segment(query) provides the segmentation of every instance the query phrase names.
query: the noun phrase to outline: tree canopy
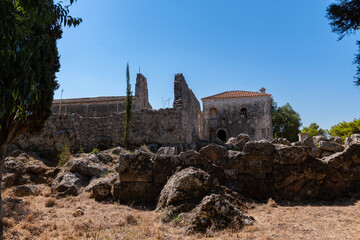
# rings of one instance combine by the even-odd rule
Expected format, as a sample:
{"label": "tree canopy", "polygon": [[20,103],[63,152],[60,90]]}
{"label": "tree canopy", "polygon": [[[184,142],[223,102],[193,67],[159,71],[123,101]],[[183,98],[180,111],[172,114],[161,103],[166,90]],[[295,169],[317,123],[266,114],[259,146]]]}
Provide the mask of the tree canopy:
{"label": "tree canopy", "polygon": [[[82,20],[78,18],[74,18],[69,15],[69,7],[73,4],[75,0],[71,0],[67,5],[61,2],[55,4],[53,0],[44,0],[40,1],[28,0],[0,0],[0,58],[0,182],[1,182],[3,162],[5,153],[8,145],[15,140],[18,135],[25,131],[39,131],[43,126],[45,121],[51,114],[51,107],[54,91],[58,86],[55,75],[59,70],[60,66],[58,49],[56,45],[62,34],[61,25],[68,26],[77,26]],[[2,240],[2,225],[0,225],[0,237]]]}
{"label": "tree canopy", "polygon": [[[327,9],[327,18],[329,19],[331,27],[333,32],[339,35],[339,40],[341,40],[344,36],[353,34],[359,29],[360,25],[360,0],[338,0],[337,3],[331,3]],[[360,41],[357,41],[357,45],[359,46],[359,50],[355,57],[354,62],[357,66],[357,71],[355,77],[355,81],[354,81],[357,86],[360,86]]]}
{"label": "tree canopy", "polygon": [[332,136],[338,136],[343,138],[343,140],[347,137],[351,136],[353,134],[359,133],[360,135],[360,118],[358,119],[354,119],[353,121],[349,122],[344,122],[346,121],[337,124],[331,127],[330,131],[329,129],[329,134]]}
{"label": "tree canopy", "polygon": [[304,127],[301,132],[308,133],[311,140],[313,136],[318,136],[320,135],[325,137],[328,136],[327,130],[325,130],[319,127],[320,126],[316,123],[311,123],[308,127]]}
{"label": "tree canopy", "polygon": [[299,129],[301,125],[301,119],[299,114],[291,107],[289,103],[288,103],[281,107],[278,107],[276,102],[275,102],[272,97],[272,117],[273,129],[274,137],[277,138],[286,138],[290,141],[295,142],[293,141],[297,141],[298,137],[299,136],[297,136],[300,131]]}

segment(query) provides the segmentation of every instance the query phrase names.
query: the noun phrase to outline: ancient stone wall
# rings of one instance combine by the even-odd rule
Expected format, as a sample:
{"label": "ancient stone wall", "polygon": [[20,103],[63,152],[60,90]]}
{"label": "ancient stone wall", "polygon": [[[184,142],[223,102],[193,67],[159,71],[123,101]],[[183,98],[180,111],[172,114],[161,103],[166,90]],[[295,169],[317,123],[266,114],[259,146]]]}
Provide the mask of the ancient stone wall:
{"label": "ancient stone wall", "polygon": [[192,91],[188,86],[183,75],[181,74],[175,74],[174,91],[174,99],[173,108],[178,110],[182,112],[182,123],[184,127],[186,139],[186,142],[193,142],[198,139],[200,134],[202,121],[201,116],[201,111],[200,104],[197,99],[195,95]]}
{"label": "ancient stone wall", "polygon": [[[125,118],[125,112],[120,112],[107,116],[95,117],[91,115],[67,114],[55,114],[46,122],[45,126],[40,135],[32,135],[26,134],[20,137],[17,142],[22,148],[26,149],[31,147],[35,148],[39,151],[49,151],[58,152],[62,151],[65,143],[69,143],[72,149],[76,151],[82,148],[86,151],[90,151],[95,148],[103,149],[121,145],[123,138],[123,133]],[[130,143],[134,145],[149,144],[154,143],[162,145],[177,144],[183,144],[188,146],[192,143],[196,142],[199,137],[200,121],[200,105],[192,91],[189,88],[182,74],[175,75],[175,84],[174,88],[175,94],[174,108],[155,110],[144,109],[136,111],[132,111],[130,133]],[[109,110],[105,108],[105,113]],[[148,107],[152,107],[151,106],[144,104]],[[72,107],[76,106],[73,103]]]}
{"label": "ancient stone wall", "polygon": [[204,170],[214,177],[218,179],[219,183],[246,196],[254,199],[263,200],[269,198],[295,200],[329,200],[349,194],[360,190],[360,142],[353,142],[342,151],[323,158],[317,158],[313,156],[314,150],[306,145],[288,146],[274,144],[264,141],[251,141],[246,143],[242,151],[231,151],[222,146],[212,144],[204,147],[198,151],[191,151],[183,152],[179,155],[154,155],[149,153],[139,152],[120,155],[118,169],[120,181],[115,185],[114,196],[124,202],[142,201],[155,203],[162,188],[170,177],[177,171],[190,167],[190,166]]}

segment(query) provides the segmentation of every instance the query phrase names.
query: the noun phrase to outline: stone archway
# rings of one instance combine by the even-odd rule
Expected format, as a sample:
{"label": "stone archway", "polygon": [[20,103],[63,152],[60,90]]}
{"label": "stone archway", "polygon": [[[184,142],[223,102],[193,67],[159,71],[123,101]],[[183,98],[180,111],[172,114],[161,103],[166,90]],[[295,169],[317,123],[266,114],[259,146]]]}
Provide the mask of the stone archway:
{"label": "stone archway", "polygon": [[223,129],[219,129],[217,132],[217,137],[224,142],[228,141],[227,140],[227,132]]}

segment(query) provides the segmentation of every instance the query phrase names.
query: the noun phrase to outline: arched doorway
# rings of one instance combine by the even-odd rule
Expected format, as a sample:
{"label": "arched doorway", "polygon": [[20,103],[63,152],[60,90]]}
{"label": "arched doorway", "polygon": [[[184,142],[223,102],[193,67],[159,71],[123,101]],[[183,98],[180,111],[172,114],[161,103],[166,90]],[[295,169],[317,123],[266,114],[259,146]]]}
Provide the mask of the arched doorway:
{"label": "arched doorway", "polygon": [[224,142],[228,141],[227,140],[227,135],[226,131],[221,129],[222,130],[218,130],[217,135],[218,138]]}

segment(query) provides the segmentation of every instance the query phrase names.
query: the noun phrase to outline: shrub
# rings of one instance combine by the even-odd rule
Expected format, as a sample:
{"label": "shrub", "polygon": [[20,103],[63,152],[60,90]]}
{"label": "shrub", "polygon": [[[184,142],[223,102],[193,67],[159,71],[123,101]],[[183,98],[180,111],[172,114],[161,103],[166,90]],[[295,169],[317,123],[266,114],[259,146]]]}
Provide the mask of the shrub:
{"label": "shrub", "polygon": [[99,149],[97,148],[95,148],[89,153],[94,154],[98,154],[99,153]]}
{"label": "shrub", "polygon": [[60,166],[64,166],[70,159],[71,158],[70,147],[69,143],[65,143],[65,144],[62,151],[60,155],[60,158],[58,164]]}

